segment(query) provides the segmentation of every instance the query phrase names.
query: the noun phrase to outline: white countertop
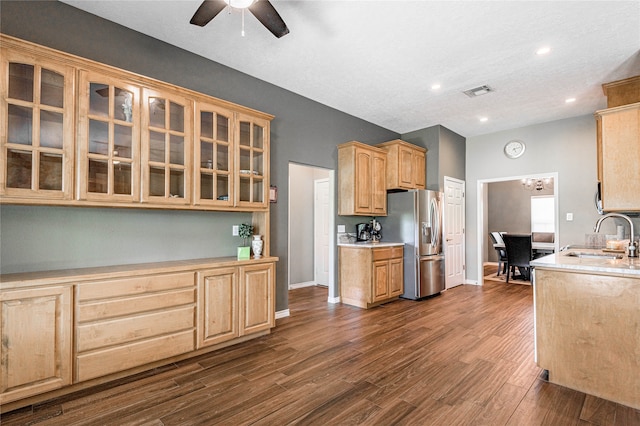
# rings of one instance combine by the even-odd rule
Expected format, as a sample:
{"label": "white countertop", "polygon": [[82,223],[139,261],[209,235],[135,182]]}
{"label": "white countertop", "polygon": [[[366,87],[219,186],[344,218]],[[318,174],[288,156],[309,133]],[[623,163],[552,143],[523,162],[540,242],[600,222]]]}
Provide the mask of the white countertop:
{"label": "white countertop", "polygon": [[405,244],[401,242],[380,242],[382,241],[376,243],[372,242],[349,243],[338,243],[338,246],[350,247],[369,248],[387,247],[402,246]]}
{"label": "white countertop", "polygon": [[614,253],[603,253],[603,251],[598,249],[579,248],[575,247],[558,253],[545,256],[531,261],[531,266],[550,269],[568,270],[599,274],[604,275],[610,274],[640,278],[640,258],[630,258],[625,255],[620,259],[611,259],[591,258],[568,256],[568,254],[573,252],[601,254],[616,254]]}

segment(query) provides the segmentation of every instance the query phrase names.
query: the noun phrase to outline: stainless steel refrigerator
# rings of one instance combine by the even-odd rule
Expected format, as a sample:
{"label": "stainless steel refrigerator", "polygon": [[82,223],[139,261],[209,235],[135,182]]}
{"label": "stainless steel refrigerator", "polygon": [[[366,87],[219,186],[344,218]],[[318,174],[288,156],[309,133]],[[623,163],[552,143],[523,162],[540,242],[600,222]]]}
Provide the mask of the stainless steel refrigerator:
{"label": "stainless steel refrigerator", "polygon": [[442,238],[444,205],[443,200],[443,193],[426,190],[412,190],[414,191],[392,193],[388,194],[387,216],[378,218],[384,230],[384,241],[400,241],[404,243],[404,292],[400,297],[416,300],[440,293],[445,287],[445,258],[443,253]]}

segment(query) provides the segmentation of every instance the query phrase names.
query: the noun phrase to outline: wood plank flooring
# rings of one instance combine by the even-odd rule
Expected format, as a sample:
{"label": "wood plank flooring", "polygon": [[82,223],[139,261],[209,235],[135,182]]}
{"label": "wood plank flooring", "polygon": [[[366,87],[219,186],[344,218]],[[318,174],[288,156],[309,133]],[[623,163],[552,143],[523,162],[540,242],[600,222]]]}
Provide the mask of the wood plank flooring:
{"label": "wood plank flooring", "polygon": [[533,329],[532,286],[487,282],[482,286],[460,286],[421,302],[399,300],[368,310],[327,302],[327,290],[318,286],[292,290],[289,295],[290,317],[279,319],[271,335],[95,388],[1,415],[1,426],[34,424],[46,425],[289,425],[640,425],[640,411],[548,383],[533,360]]}

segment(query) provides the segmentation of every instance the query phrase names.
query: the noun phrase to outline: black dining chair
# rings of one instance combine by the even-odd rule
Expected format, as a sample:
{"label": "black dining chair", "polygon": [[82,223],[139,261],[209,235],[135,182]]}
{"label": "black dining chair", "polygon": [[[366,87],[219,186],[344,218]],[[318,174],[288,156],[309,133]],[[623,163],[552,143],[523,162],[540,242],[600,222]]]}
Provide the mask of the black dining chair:
{"label": "black dining chair", "polygon": [[[502,273],[507,273],[507,257],[505,248],[498,247],[494,247],[496,251],[498,259],[498,270],[495,276],[499,276],[502,269]],[[494,244],[504,244],[504,242],[501,233],[497,232],[491,232],[490,237]]]}
{"label": "black dining chair", "polygon": [[531,268],[530,263],[533,257],[532,248],[532,242],[531,235],[513,234],[503,234],[503,239],[505,244],[507,260],[507,272],[506,281],[508,284],[510,274],[515,280],[515,268],[517,267],[523,279],[528,280],[530,279],[530,272]]}

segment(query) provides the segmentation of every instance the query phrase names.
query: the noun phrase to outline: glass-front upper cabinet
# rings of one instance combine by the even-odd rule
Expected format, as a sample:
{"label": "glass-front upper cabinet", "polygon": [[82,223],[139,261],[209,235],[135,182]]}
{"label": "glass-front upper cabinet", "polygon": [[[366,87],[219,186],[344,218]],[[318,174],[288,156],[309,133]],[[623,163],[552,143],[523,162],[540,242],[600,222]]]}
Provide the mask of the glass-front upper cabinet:
{"label": "glass-front upper cabinet", "polygon": [[200,205],[233,206],[234,202],[233,192],[234,186],[234,179],[233,172],[234,168],[233,119],[233,112],[217,106],[198,102],[196,106],[196,125],[194,177],[194,203]]}
{"label": "glass-front upper cabinet", "polygon": [[98,200],[122,202],[134,202],[140,200],[140,89],[133,85],[107,76],[81,70],[79,78],[78,149],[78,200]]}
{"label": "glass-front upper cabinet", "polygon": [[236,207],[264,208],[268,207],[269,161],[269,121],[238,113],[236,132],[237,150],[237,169],[238,177],[236,181]]}
{"label": "glass-front upper cabinet", "polygon": [[152,203],[179,204],[187,204],[191,203],[192,179],[192,160],[193,110],[192,101],[175,94],[167,92],[160,92],[144,88],[143,92],[142,113],[142,201]]}
{"label": "glass-front upper cabinet", "polygon": [[0,194],[5,197],[26,198],[71,199],[73,191],[74,131],[73,122],[74,100],[73,94],[74,84],[74,68],[29,55],[24,56],[12,50],[0,49],[1,56],[0,83],[0,95],[1,99],[0,112],[0,146],[1,150],[0,173]]}

